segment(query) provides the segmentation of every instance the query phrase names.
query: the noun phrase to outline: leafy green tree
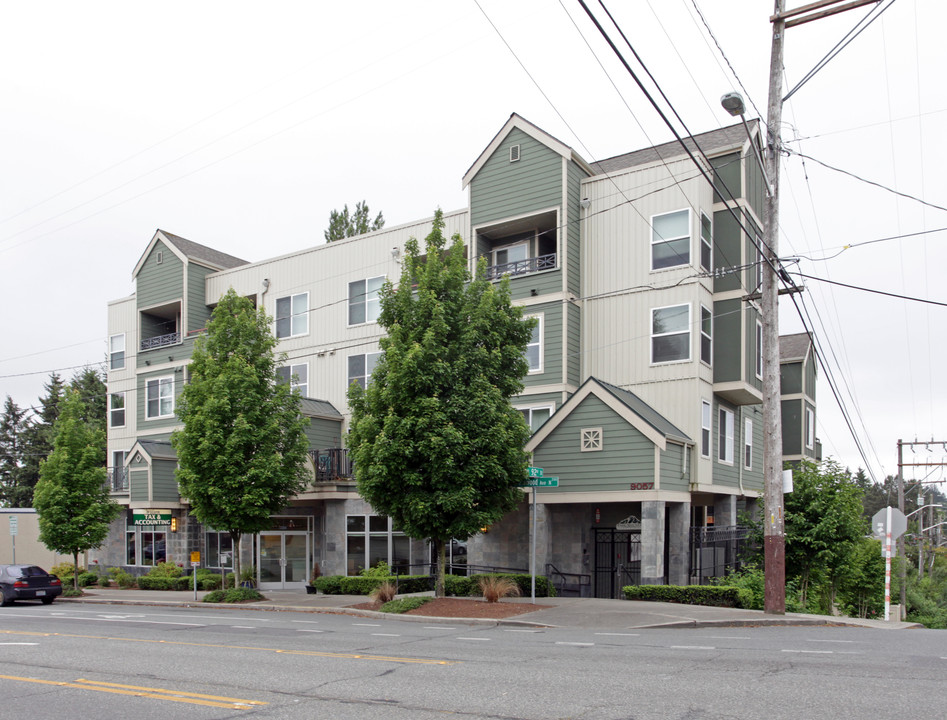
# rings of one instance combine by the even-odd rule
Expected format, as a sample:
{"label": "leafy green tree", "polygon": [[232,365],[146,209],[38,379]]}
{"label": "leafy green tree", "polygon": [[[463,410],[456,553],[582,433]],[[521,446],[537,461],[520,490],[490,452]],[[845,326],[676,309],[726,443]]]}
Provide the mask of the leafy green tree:
{"label": "leafy green tree", "polygon": [[0,502],[5,506],[10,506],[19,493],[24,474],[24,433],[27,425],[28,411],[19,407],[8,394],[4,403],[3,413],[0,417]]}
{"label": "leafy green tree", "polygon": [[333,209],[330,213],[329,226],[324,235],[327,242],[331,242],[337,240],[362,234],[383,228],[385,223],[382,212],[378,213],[374,220],[369,221],[369,208],[366,201],[356,203],[355,211],[351,215],[346,203],[341,213]]}
{"label": "leafy green tree", "polygon": [[63,400],[61,414],[56,422],[53,449],[48,458],[41,464],[40,475],[33,498],[39,521],[39,540],[56,553],[71,555],[73,559],[75,586],[78,591],[78,553],[99,546],[108,534],[109,526],[121,510],[110,498],[107,483],[107,472],[100,454],[103,432],[82,419],[86,411],[77,391],[70,391]]}
{"label": "leafy green tree", "polygon": [[62,378],[56,373],[51,373],[49,381],[43,386],[47,394],[39,400],[39,407],[32,408],[33,412],[25,428],[23,435],[23,470],[20,483],[14,495],[10,497],[11,507],[32,507],[34,489],[40,477],[40,466],[52,451],[56,424],[66,388]]}
{"label": "leafy green tree", "polygon": [[[269,527],[271,514],[284,508],[291,497],[302,489],[308,443],[304,430],[308,421],[301,416],[299,394],[279,379],[274,351],[277,341],[271,331],[272,321],[261,308],[258,312],[248,299],[241,297],[231,288],[221,299],[208,323],[207,334],[196,341],[190,367],[191,378],[177,401],[177,413],[184,427],[174,432],[171,439],[178,456],[177,478],[182,496],[190,503],[192,514],[204,525],[229,533],[236,550],[242,534],[259,532]],[[234,574],[240,577],[240,554],[235,552]]]}
{"label": "leafy green tree", "polygon": [[410,538],[431,540],[437,552],[436,595],[444,595],[445,544],[453,538],[465,539],[496,522],[523,500],[518,485],[525,477],[528,458],[522,447],[531,433],[521,415],[508,400],[521,391],[528,368],[524,353],[535,321],[522,319],[522,309],[511,304],[508,279],[495,286],[485,280],[482,263],[472,280],[468,271],[462,241],[457,235],[446,252],[443,215],[437,210],[423,257],[414,238],[407,242],[400,285],[385,284],[380,293],[381,310],[379,323],[389,334],[379,341],[383,352],[366,390],[353,383],[348,392],[352,414],[348,441],[360,494],[379,512],[389,516]]}
{"label": "leafy green tree", "polygon": [[876,616],[884,609],[884,583],[885,561],[881,552],[881,543],[873,538],[863,537],[856,542],[848,559],[848,570],[845,574],[839,587],[840,604],[850,616],[863,618]]}

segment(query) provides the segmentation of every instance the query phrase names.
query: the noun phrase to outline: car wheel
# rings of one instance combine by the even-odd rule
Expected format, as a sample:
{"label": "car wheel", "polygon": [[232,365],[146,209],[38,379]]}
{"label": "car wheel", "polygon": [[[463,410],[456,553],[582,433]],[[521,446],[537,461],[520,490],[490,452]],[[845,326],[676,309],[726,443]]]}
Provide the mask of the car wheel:
{"label": "car wheel", "polygon": [[7,594],[0,591],[0,598],[3,598],[0,601],[0,606],[6,607],[13,603],[13,599],[8,597]]}
{"label": "car wheel", "polygon": [[45,605],[49,605],[53,603],[54,599],[54,597],[43,597],[42,599],[41,597],[41,602]]}

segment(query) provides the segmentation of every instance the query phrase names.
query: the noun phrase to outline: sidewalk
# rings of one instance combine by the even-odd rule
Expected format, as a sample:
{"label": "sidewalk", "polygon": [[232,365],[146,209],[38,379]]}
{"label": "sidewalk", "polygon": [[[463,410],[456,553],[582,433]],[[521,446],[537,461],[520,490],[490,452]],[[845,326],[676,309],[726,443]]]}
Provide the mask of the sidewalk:
{"label": "sidewalk", "polygon": [[[602,630],[626,630],[675,627],[684,628],[714,627],[836,625],[894,630],[923,627],[914,623],[788,613],[782,616],[767,615],[761,611],[652,602],[579,598],[537,598],[536,604],[551,606],[503,620],[449,618],[452,623],[561,627]],[[152,591],[90,588],[82,598],[58,598],[56,602],[67,602],[132,605],[201,607],[219,609],[270,611],[323,612],[379,617],[395,620],[431,622],[432,617],[384,614],[373,611],[359,610],[346,607],[366,602],[363,596],[307,594],[302,590],[265,590],[266,601],[237,605],[217,604],[209,605],[201,602],[204,592],[198,590],[196,601],[193,591]],[[519,598],[508,602],[529,602],[529,598]]]}

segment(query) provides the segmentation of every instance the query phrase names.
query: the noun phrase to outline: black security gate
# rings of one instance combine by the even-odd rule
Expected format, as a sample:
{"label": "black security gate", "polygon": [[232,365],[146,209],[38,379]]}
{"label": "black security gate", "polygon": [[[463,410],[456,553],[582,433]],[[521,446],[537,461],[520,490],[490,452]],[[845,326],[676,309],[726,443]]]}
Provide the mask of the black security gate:
{"label": "black security gate", "polygon": [[594,528],[595,552],[594,594],[596,598],[617,599],[622,598],[621,587],[639,584],[641,575],[640,530],[627,531],[610,528]]}
{"label": "black security gate", "polygon": [[748,558],[752,557],[756,549],[749,528],[744,526],[727,526],[723,527],[693,527],[690,532],[691,546],[691,582],[695,584],[707,584],[709,578],[724,577],[730,572],[740,570]]}

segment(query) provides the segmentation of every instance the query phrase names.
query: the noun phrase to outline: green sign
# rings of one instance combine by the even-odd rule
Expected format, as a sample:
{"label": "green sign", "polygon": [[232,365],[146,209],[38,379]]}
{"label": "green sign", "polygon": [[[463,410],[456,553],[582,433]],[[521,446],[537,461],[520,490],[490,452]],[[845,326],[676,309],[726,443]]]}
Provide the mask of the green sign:
{"label": "green sign", "polygon": [[530,478],[526,480],[526,482],[521,484],[520,487],[559,487],[559,478],[551,476],[550,477]]}
{"label": "green sign", "polygon": [[528,469],[528,478],[543,478],[543,468],[530,466],[526,469]]}
{"label": "green sign", "polygon": [[133,526],[171,526],[171,510],[147,510],[143,511],[133,511]]}

